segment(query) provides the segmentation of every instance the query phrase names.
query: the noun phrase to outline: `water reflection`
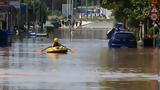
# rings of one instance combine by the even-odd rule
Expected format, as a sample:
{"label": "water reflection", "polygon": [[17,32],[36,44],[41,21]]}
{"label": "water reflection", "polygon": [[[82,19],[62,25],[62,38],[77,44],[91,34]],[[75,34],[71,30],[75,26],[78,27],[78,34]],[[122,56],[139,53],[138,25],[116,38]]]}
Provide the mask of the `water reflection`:
{"label": "water reflection", "polygon": [[54,60],[59,60],[61,58],[65,58],[63,57],[67,55],[66,54],[54,53],[46,53],[46,57],[49,58],[53,59]]}
{"label": "water reflection", "polygon": [[159,85],[158,87],[158,81],[154,80],[150,81],[104,81],[100,82],[101,88],[100,90],[160,90],[158,89]]}
{"label": "water reflection", "polygon": [[115,71],[120,71],[125,73],[125,72],[142,73],[153,73],[157,74],[158,72],[158,56],[157,54],[158,50],[156,49],[149,48],[145,49],[102,49],[101,56],[101,66],[104,67],[104,70]]}
{"label": "water reflection", "polygon": [[3,68],[8,69],[9,67],[8,68],[9,64],[10,63],[8,63],[10,59],[9,54],[9,48],[0,48],[0,52],[1,50],[0,55],[0,68]]}
{"label": "water reflection", "polygon": [[70,30],[72,31],[64,29],[59,29],[61,30],[55,30],[52,32],[50,32],[55,34],[50,34],[49,37],[58,37],[68,39],[106,39],[106,34],[107,30],[106,29],[102,30],[104,29],[100,30],[91,30],[93,29],[88,30],[84,29],[80,30]]}
{"label": "water reflection", "polygon": [[[61,37],[60,42],[69,48],[77,50],[77,56],[69,52],[68,54],[48,54],[44,53],[40,54],[36,51],[39,49],[44,49],[52,44],[52,37],[57,35],[51,35],[50,38],[33,38],[24,38],[20,40],[16,38],[11,47],[7,48],[0,48],[0,90],[14,90],[31,89],[31,90],[35,89],[39,90],[40,89],[44,90],[47,89],[55,90],[59,89],[60,90],[158,90],[158,59],[158,49],[149,48],[145,49],[109,49],[107,43],[109,41],[99,39],[100,36],[96,37],[95,34],[87,33],[88,36],[84,37],[92,39],[61,39],[65,37]],[[98,39],[94,39],[94,38],[98,38]]]}

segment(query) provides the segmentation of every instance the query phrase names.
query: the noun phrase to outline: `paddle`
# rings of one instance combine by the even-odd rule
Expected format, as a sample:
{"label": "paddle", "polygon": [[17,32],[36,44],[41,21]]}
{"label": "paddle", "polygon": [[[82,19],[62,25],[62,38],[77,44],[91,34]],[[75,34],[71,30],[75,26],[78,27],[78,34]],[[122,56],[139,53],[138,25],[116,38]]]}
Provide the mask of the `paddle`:
{"label": "paddle", "polygon": [[71,49],[66,47],[66,46],[63,45],[59,43],[60,45],[66,48],[71,51]]}
{"label": "paddle", "polygon": [[76,52],[77,51],[69,48],[68,48],[65,46],[61,44],[60,45],[66,48],[73,54],[74,53],[75,55]]}
{"label": "paddle", "polygon": [[44,54],[43,51],[44,51],[48,48],[52,46],[49,46],[45,48],[41,50],[42,49],[38,49],[37,52],[37,54]]}
{"label": "paddle", "polygon": [[45,48],[40,51],[42,52],[47,49],[53,46],[49,46]]}

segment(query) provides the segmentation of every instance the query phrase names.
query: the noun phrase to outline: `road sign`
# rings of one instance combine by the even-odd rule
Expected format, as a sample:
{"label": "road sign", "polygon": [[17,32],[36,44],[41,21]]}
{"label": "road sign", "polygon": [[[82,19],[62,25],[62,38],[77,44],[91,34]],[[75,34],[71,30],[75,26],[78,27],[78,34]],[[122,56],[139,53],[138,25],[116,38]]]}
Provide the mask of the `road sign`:
{"label": "road sign", "polygon": [[155,5],[153,6],[152,6],[150,14],[150,17],[152,21],[156,21],[158,18],[159,11],[157,7]]}
{"label": "road sign", "polygon": [[158,0],[151,0],[151,2],[149,3],[154,4],[158,4]]}
{"label": "road sign", "polygon": [[157,13],[158,11],[158,10],[154,5],[151,10],[151,13]]}
{"label": "road sign", "polygon": [[156,21],[158,18],[158,14],[154,13],[151,13],[150,17],[152,21]]}
{"label": "road sign", "polygon": [[21,3],[20,6],[21,13],[27,13],[28,7],[25,3]]}

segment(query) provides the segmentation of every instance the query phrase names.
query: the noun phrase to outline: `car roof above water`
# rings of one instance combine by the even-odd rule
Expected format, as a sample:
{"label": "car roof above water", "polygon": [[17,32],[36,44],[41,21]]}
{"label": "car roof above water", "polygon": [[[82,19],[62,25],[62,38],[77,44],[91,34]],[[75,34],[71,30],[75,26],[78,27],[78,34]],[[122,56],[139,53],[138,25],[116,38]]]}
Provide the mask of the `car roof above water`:
{"label": "car roof above water", "polygon": [[115,31],[115,34],[119,33],[128,34],[135,34],[133,32],[125,31]]}
{"label": "car roof above water", "polygon": [[119,32],[116,31],[112,37],[117,38],[135,38],[135,34],[133,32],[123,31],[117,31]]}

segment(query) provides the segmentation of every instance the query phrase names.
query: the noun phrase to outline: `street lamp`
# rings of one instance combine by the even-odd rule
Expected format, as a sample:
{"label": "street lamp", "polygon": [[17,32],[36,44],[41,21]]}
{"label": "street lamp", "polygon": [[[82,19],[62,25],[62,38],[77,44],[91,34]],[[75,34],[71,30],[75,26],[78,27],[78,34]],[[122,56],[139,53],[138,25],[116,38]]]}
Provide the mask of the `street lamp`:
{"label": "street lamp", "polygon": [[70,40],[71,38],[71,26],[73,23],[73,0],[67,0],[67,19],[69,24],[70,36]]}

